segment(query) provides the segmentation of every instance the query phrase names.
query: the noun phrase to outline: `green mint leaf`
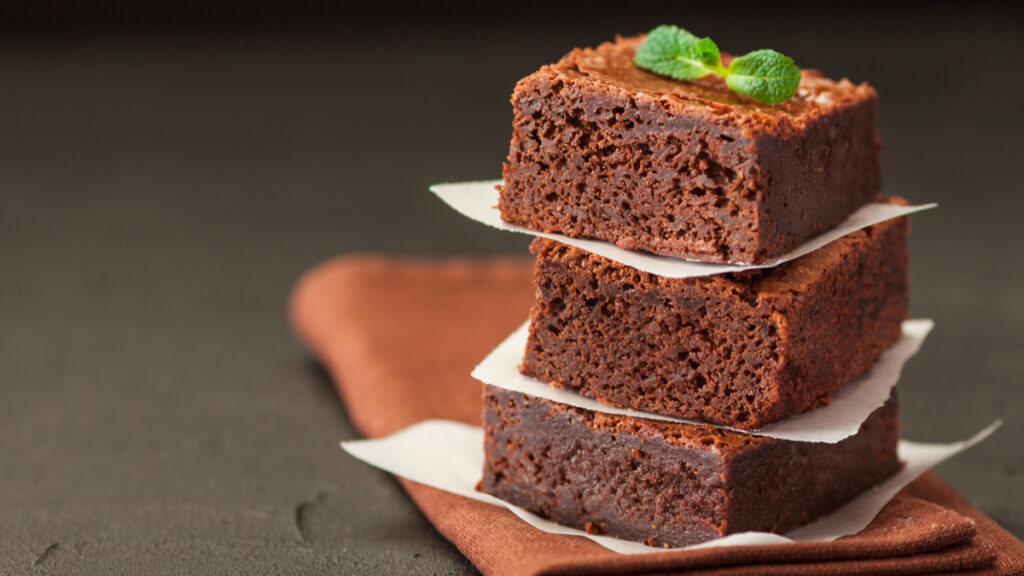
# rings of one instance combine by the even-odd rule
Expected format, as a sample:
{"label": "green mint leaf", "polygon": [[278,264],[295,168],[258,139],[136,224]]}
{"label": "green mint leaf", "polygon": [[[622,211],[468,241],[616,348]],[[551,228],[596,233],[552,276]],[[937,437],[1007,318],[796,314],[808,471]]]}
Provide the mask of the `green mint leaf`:
{"label": "green mint leaf", "polygon": [[770,49],[761,49],[749,53],[733,60],[727,70],[726,83],[733,90],[767,104],[778,104],[791,98],[795,93],[801,77],[800,71],[791,58]]}
{"label": "green mint leaf", "polygon": [[652,30],[634,58],[634,63],[640,68],[679,80],[697,79],[712,73],[721,73],[725,69],[721,66],[719,49],[710,38],[700,39],[687,31],[672,25],[661,25]]}
{"label": "green mint leaf", "polygon": [[702,65],[711,72],[721,75],[725,74],[725,69],[721,63],[721,58],[719,50],[716,44],[709,37],[705,37],[697,42],[696,55]]}

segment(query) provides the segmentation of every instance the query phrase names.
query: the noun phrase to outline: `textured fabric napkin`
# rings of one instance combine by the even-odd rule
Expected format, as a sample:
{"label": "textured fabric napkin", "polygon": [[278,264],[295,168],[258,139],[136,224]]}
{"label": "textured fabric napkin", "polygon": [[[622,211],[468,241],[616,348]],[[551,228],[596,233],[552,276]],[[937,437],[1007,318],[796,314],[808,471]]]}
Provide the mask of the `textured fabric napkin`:
{"label": "textured fabric napkin", "polygon": [[[367,437],[381,437],[427,418],[443,418],[480,425],[481,385],[468,375],[475,364],[526,317],[533,298],[531,263],[525,260],[465,261],[417,261],[354,256],[327,262],[303,276],[294,291],[289,309],[295,330],[329,371],[357,429]],[[1024,574],[1024,545],[929,472],[898,494],[863,532],[833,542],[720,548],[627,556],[619,555],[584,538],[547,534],[528,526],[506,510],[404,480],[402,485],[429,520],[485,574],[506,575],[561,574],[657,574],[680,573],[708,575],[788,574]]]}

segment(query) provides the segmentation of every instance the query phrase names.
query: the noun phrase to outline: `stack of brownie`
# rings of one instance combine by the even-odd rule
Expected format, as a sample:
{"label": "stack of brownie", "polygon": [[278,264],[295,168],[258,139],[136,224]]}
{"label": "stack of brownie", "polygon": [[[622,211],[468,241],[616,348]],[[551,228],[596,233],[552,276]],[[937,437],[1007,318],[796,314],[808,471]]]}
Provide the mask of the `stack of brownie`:
{"label": "stack of brownie", "polygon": [[[834,444],[791,441],[744,433],[828,403],[830,395],[869,369],[885,349],[896,343],[908,314],[907,219],[897,218],[851,233],[808,255],[773,267],[702,277],[675,279],[654,275],[549,239],[534,240],[536,297],[522,373],[611,405],[702,422],[681,424],[590,411],[485,385],[486,462],[481,489],[564,525],[659,546],[683,546],[746,530],[785,532],[826,514],[901,468],[896,453],[899,427],[895,396],[875,411],[854,435]],[[654,75],[634,67],[632,59],[643,38],[629,38],[574,52],[520,81],[514,90],[514,131],[499,204],[503,220],[539,231],[608,241],[622,248],[699,261],[762,264],[783,255],[872,202],[904,203],[881,195],[876,93],[870,86],[832,81],[806,69],[795,97],[779,105],[765,105],[731,92],[717,76],[684,83]]]}

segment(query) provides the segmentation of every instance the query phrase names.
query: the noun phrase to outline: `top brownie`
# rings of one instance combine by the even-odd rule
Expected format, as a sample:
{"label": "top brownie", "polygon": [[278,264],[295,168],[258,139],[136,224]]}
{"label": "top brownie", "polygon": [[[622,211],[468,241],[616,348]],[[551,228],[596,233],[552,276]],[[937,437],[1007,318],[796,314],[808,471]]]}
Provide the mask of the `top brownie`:
{"label": "top brownie", "polygon": [[537,230],[613,242],[622,248],[709,262],[762,263],[789,252],[804,241],[840,223],[861,206],[878,198],[880,191],[880,144],[877,132],[877,93],[869,85],[829,80],[816,71],[804,69],[796,95],[782,104],[767,105],[730,91],[721,78],[710,76],[694,81],[675,81],[640,69],[631,62],[644,37],[621,38],[593,49],[575,49],[556,64],[544,67],[517,83],[513,94],[514,128],[499,204],[503,220]]}

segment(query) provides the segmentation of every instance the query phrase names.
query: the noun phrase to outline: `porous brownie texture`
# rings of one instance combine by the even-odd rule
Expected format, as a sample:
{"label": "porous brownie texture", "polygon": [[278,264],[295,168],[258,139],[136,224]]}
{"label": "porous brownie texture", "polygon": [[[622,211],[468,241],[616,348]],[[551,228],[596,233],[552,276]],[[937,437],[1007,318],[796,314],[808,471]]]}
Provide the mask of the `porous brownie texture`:
{"label": "porous brownie texture", "polygon": [[670,423],[598,413],[499,388],[484,386],[485,462],[481,490],[559,523],[654,546],[681,547],[742,531],[786,532],[831,511],[901,469],[896,450],[900,428],[896,400],[890,399],[864,422],[857,434],[835,444],[788,441],[733,432],[712,426]]}
{"label": "porous brownie texture", "polygon": [[900,338],[902,321],[908,317],[908,218],[890,220],[848,235],[806,256],[769,269],[676,280],[651,274],[555,241],[537,238],[530,247],[537,257],[534,280],[536,296],[521,373],[613,405],[751,430],[829,402],[830,395],[871,367],[881,353]]}
{"label": "porous brownie texture", "polygon": [[766,105],[732,92],[717,75],[682,83],[637,68],[631,61],[644,36],[617,40],[592,49],[578,49],[517,83],[512,98],[514,112],[513,134],[498,206],[504,220],[536,230],[609,241],[623,248],[703,261],[761,263],[787,253],[804,241],[838,224],[859,207],[879,197],[881,182],[877,92],[867,84],[833,81],[812,70],[804,70],[796,96],[783,104]]}

